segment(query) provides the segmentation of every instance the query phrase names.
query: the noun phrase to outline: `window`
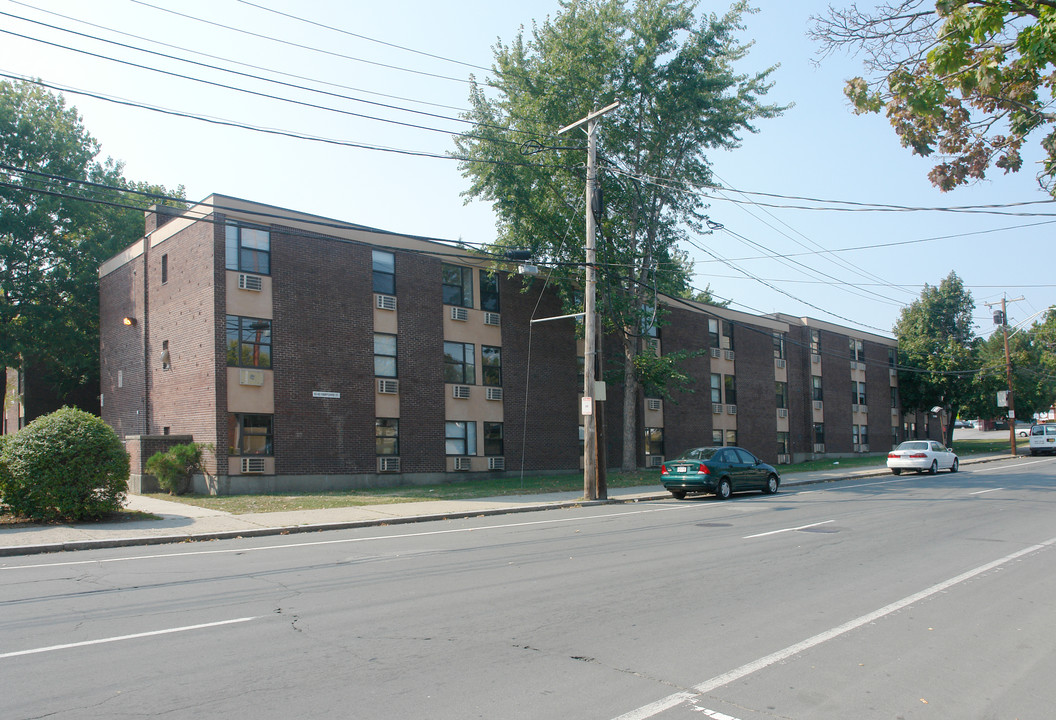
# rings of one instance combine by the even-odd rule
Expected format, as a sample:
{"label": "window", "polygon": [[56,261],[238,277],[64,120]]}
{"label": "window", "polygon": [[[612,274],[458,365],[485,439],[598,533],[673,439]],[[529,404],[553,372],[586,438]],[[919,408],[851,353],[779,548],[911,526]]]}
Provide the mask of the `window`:
{"label": "window", "polygon": [[171,369],[171,356],[169,352],[169,340],[163,340],[162,345],[162,352],[161,361],[163,370]]}
{"label": "window", "polygon": [[442,304],[473,308],[473,301],[472,268],[446,264],[442,264],[441,268],[442,278]]}
{"label": "window", "polygon": [[861,405],[866,405],[866,382],[852,381],[851,385],[852,389],[852,404]]}
{"label": "window", "polygon": [[168,280],[168,254],[163,254],[161,258],[161,283],[166,284]]}
{"label": "window", "polygon": [[585,360],[583,356],[577,356],[576,360],[577,368],[578,387],[583,389],[585,382]]}
{"label": "window", "polygon": [[724,378],[725,402],[730,405],[736,405],[737,401],[736,398],[736,387],[735,376],[731,375],[726,375]]}
{"label": "window", "polygon": [[787,409],[788,405],[788,386],[786,382],[775,382],[775,391],[777,406],[780,409]]}
{"label": "window", "polygon": [[229,415],[229,455],[244,455],[273,456],[273,415],[255,415],[234,413]]}
{"label": "window", "polygon": [[492,272],[480,270],[479,277],[480,283],[481,305],[481,309],[490,312],[500,312],[499,295],[499,277],[497,272]]}
{"label": "window", "polygon": [[488,456],[504,456],[503,429],[503,423],[485,422],[483,426],[484,455]]}
{"label": "window", "polygon": [[777,455],[786,455],[790,454],[790,445],[789,432],[778,431],[777,434]]}
{"label": "window", "polygon": [[891,408],[899,408],[898,395],[898,387],[891,387],[890,390]]}
{"label": "window", "polygon": [[475,384],[474,344],[451,342],[444,342],[444,379],[445,383],[468,384]]}
{"label": "window", "polygon": [[226,269],[231,270],[270,275],[270,232],[266,229],[230,224],[226,226]]}
{"label": "window", "polygon": [[252,318],[228,315],[226,322],[227,344],[227,365],[238,367],[257,367],[266,369],[271,368],[272,341],[271,334],[271,321],[266,319]]}
{"label": "window", "polygon": [[376,377],[397,377],[397,336],[389,334],[374,333],[374,368]]}
{"label": "window", "polygon": [[860,426],[856,425],[852,425],[852,443],[857,446],[860,442],[859,437],[859,430]]}
{"label": "window", "polygon": [[823,401],[822,380],[822,376],[812,376],[811,380],[812,382],[812,400],[817,401]]}
{"label": "window", "polygon": [[713,373],[711,376],[711,402],[714,404],[722,404],[722,392],[721,375],[717,373]]}
{"label": "window", "polygon": [[719,320],[715,319],[709,319],[708,324],[709,342],[708,344],[709,348],[720,348]]}
{"label": "window", "polygon": [[852,441],[854,445],[868,445],[868,425],[852,425]]}
{"label": "window", "polygon": [[863,341],[861,340],[850,338],[849,343],[850,356],[852,361],[861,362],[865,362],[864,353],[864,348]]}
{"label": "window", "polygon": [[468,421],[447,421],[445,425],[445,434],[446,454],[450,456],[459,456],[476,455],[476,422]]}
{"label": "window", "polygon": [[732,323],[728,321],[722,321],[722,329],[724,337],[722,342],[725,349],[734,350],[734,335],[733,333],[734,327]]}
{"label": "window", "polygon": [[725,432],[726,446],[733,446],[737,445],[737,430],[726,430]]}
{"label": "window", "polygon": [[821,339],[819,330],[811,329],[810,332],[810,352],[815,355],[821,355],[820,341]]}
{"label": "window", "polygon": [[896,425],[891,427],[891,433],[892,447],[896,446],[899,442],[899,427]]}
{"label": "window", "polygon": [[773,333],[773,350],[775,359],[785,359],[785,337],[783,333]]}
{"label": "window", "polygon": [[380,250],[372,250],[373,291],[380,294],[395,295],[395,272],[394,253]]}
{"label": "window", "polygon": [[664,447],[663,428],[645,428],[644,433],[644,447],[646,456],[664,456]]}
{"label": "window", "polygon": [[894,348],[888,348],[888,356],[889,366],[892,368],[897,368],[897,350]]}
{"label": "window", "polygon": [[501,348],[494,346],[481,346],[482,374],[482,383],[486,386],[502,387],[502,381]]}
{"label": "window", "polygon": [[716,446],[723,446],[723,430],[717,429],[712,431],[712,444]]}
{"label": "window", "polygon": [[823,445],[825,442],[824,423],[814,423],[813,428],[813,438],[814,444]]}
{"label": "window", "polygon": [[399,455],[399,420],[395,418],[376,418],[375,429],[376,427],[376,455],[381,456],[394,456]]}

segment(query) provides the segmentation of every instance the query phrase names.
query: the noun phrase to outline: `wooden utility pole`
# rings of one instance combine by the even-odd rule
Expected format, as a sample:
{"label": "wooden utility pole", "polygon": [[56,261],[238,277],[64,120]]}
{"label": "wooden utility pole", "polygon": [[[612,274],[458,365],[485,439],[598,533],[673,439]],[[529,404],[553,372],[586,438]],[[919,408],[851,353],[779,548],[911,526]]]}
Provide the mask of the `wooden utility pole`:
{"label": "wooden utility pole", "polygon": [[[1013,385],[1012,380],[1012,369],[1009,346],[1008,321],[1006,303],[1025,299],[1023,297],[1015,298],[1008,302],[1004,293],[1001,302],[1001,322],[1003,334],[1005,358],[1006,359],[1007,397],[1010,446],[1011,455],[1015,456],[1017,452],[1016,432],[1015,428],[1016,422]],[[990,307],[995,304],[983,303]]]}
{"label": "wooden utility pole", "polygon": [[596,173],[596,141],[597,119],[618,107],[620,103],[616,102],[606,107],[595,111],[583,118],[558,130],[560,134],[586,123],[588,140],[588,154],[586,184],[586,241],[584,307],[584,389],[581,410],[584,421],[584,499],[607,499],[604,485],[599,493],[597,441],[597,423],[595,409],[595,390],[596,382],[595,363],[597,356],[596,279],[595,217],[592,208],[597,182]]}

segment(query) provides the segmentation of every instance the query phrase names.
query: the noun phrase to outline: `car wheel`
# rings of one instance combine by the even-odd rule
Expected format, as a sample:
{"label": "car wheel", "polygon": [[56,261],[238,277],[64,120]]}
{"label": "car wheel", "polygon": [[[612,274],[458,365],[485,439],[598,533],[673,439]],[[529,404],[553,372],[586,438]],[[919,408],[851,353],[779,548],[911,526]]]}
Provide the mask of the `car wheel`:
{"label": "car wheel", "polygon": [[715,493],[718,498],[722,500],[728,499],[732,493],[732,487],[729,479],[725,478],[720,480]]}
{"label": "car wheel", "polygon": [[897,476],[901,474],[902,470],[897,468],[891,470],[892,474]]}
{"label": "car wheel", "polygon": [[938,468],[937,464],[937,460],[933,460],[933,462],[928,470],[929,474],[933,475],[937,474]]}
{"label": "car wheel", "polygon": [[1035,449],[1032,448],[1030,451],[1030,455],[1032,456],[1036,456],[1037,453],[1036,453]]}
{"label": "car wheel", "polygon": [[685,490],[670,490],[671,495],[676,499],[681,500],[685,498],[687,494]]}
{"label": "car wheel", "polygon": [[771,474],[768,478],[766,487],[763,492],[766,494],[774,494],[778,491],[779,485],[779,478],[775,475]]}
{"label": "car wheel", "polygon": [[956,473],[959,469],[959,459],[955,458],[952,465],[951,464],[950,472],[952,473]]}

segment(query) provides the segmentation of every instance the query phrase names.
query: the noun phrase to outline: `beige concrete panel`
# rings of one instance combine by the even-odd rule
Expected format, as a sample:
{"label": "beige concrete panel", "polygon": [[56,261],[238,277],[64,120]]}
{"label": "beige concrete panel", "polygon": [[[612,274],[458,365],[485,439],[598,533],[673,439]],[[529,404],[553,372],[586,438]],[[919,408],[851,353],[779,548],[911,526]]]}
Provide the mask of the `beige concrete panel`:
{"label": "beige concrete panel", "polygon": [[241,273],[233,271],[226,271],[226,285],[225,289],[226,303],[226,311],[228,315],[269,319],[273,318],[272,295],[272,278],[268,276],[259,276],[262,280],[262,291],[256,291],[238,289],[238,277]]}
{"label": "beige concrete panel", "polygon": [[380,333],[393,334],[397,334],[398,328],[398,315],[396,311],[378,309],[375,303],[373,314],[374,331]]}
{"label": "beige concrete panel", "polygon": [[467,399],[454,398],[452,389],[455,385],[448,383],[445,387],[445,419],[451,421],[479,421],[498,422],[502,420],[501,409],[497,417],[493,417],[494,406],[501,403],[485,400],[485,387],[477,385],[469,385],[471,396]]}
{"label": "beige concrete panel", "polygon": [[399,395],[375,393],[375,416],[382,418],[398,418],[400,409]]}
{"label": "beige concrete panel", "polygon": [[240,385],[240,371],[245,368],[227,367],[227,402],[228,412],[233,413],[274,414],[274,371],[268,370],[252,369],[254,373],[261,373],[263,377],[263,383],[259,385]]}

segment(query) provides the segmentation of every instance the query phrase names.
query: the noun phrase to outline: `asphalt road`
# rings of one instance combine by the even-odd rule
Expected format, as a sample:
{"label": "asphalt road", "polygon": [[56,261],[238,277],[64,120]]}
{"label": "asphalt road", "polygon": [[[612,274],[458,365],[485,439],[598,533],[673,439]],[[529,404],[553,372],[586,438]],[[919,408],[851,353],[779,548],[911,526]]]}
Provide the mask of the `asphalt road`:
{"label": "asphalt road", "polygon": [[745,495],[723,502],[707,497],[271,538],[5,558],[0,565],[0,715],[4,720],[114,718],[435,718],[762,719],[1051,718],[1056,704],[1056,521],[1056,458],[1023,458],[935,476],[892,476],[790,489],[773,496]]}

